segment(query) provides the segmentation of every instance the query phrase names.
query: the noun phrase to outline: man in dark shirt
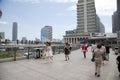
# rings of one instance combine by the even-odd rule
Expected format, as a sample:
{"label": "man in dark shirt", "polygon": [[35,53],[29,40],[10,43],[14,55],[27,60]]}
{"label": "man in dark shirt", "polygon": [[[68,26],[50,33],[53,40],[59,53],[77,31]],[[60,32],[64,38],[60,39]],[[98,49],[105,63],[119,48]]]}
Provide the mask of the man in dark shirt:
{"label": "man in dark shirt", "polygon": [[116,62],[118,65],[119,77],[120,75],[120,52],[119,55],[116,59]]}
{"label": "man in dark shirt", "polygon": [[104,47],[106,48],[106,57],[109,62],[109,56],[110,50],[110,46],[108,44]]}

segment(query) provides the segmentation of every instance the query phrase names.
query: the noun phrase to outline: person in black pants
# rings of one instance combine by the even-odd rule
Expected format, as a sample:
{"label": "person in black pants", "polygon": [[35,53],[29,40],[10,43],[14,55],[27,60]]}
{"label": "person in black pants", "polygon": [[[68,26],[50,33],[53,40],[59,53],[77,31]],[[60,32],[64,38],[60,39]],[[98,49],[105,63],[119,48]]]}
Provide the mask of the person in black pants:
{"label": "person in black pants", "polygon": [[64,51],[65,57],[65,61],[67,61],[71,58],[69,58],[70,50],[70,44],[66,43],[65,44]]}
{"label": "person in black pants", "polygon": [[120,52],[117,58],[116,57],[116,62],[118,65],[119,76],[120,78]]}
{"label": "person in black pants", "polygon": [[107,43],[105,47],[106,49],[106,55],[105,53],[107,61],[109,61],[109,57],[110,51],[110,47]]}

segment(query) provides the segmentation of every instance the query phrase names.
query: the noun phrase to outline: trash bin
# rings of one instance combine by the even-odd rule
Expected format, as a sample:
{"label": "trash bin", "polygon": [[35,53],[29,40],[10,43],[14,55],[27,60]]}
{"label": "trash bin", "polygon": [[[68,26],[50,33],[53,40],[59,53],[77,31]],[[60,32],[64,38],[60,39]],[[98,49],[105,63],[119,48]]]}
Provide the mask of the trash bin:
{"label": "trash bin", "polygon": [[115,49],[115,53],[117,56],[118,52],[118,47],[116,47]]}
{"label": "trash bin", "polygon": [[34,56],[37,60],[37,58],[41,58],[42,56],[42,52],[43,48],[36,48],[35,51],[36,51]]}

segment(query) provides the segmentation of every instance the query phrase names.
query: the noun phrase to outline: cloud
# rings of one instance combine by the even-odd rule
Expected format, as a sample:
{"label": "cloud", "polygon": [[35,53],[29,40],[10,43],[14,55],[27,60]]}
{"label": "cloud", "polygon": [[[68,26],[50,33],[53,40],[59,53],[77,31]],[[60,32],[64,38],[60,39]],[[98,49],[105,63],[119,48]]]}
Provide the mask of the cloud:
{"label": "cloud", "polygon": [[0,21],[0,24],[4,25],[7,24],[11,24],[8,22],[4,21]]}
{"label": "cloud", "polygon": [[77,0],[48,0],[51,2],[62,3],[66,3],[77,2]]}
{"label": "cloud", "polygon": [[111,16],[116,9],[116,0],[95,0],[96,11],[98,15],[105,16]]}
{"label": "cloud", "polygon": [[42,1],[48,1],[46,2],[50,1],[49,2],[62,3],[66,3],[77,2],[77,0],[12,0],[16,2],[29,3],[40,3]]}
{"label": "cloud", "polygon": [[67,11],[73,11],[77,9],[76,6],[77,5],[74,5],[69,7],[68,6]]}
{"label": "cloud", "polygon": [[12,0],[16,2],[29,3],[34,3],[32,4],[36,3],[40,3],[42,1],[40,0]]}

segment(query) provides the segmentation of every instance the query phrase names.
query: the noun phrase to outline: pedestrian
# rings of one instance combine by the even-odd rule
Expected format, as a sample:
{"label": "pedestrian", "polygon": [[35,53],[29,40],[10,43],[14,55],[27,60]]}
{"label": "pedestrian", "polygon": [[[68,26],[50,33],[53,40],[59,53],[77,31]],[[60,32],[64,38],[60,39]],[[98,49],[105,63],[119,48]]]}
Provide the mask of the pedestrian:
{"label": "pedestrian", "polygon": [[51,46],[51,42],[48,42],[48,55],[50,60],[53,60],[53,51]]}
{"label": "pedestrian", "polygon": [[53,53],[52,49],[51,44],[50,42],[46,42],[46,45],[44,51],[46,59],[46,62],[50,62],[53,61]]}
{"label": "pedestrian", "polygon": [[85,43],[82,45],[82,49],[84,56],[85,59],[86,57],[86,52],[88,51],[87,48],[86,44]]}
{"label": "pedestrian", "polygon": [[106,49],[104,44],[102,42],[101,47],[101,49],[103,52],[104,53],[102,59],[103,60],[102,63],[104,66],[104,62],[106,59]]}
{"label": "pedestrian", "polygon": [[91,52],[94,53],[94,51],[97,47],[97,46],[94,41],[91,47]]}
{"label": "pedestrian", "polygon": [[92,45],[91,46],[92,57],[91,60],[93,63],[95,59],[94,60],[95,55],[94,57],[94,51],[97,47],[96,43],[94,41]]}
{"label": "pedestrian", "polygon": [[101,49],[101,45],[97,45],[97,47],[94,51],[95,61],[95,76],[100,77],[100,72],[102,61],[103,51]]}
{"label": "pedestrian", "polygon": [[118,66],[119,76],[120,78],[120,52],[116,59],[116,62]]}
{"label": "pedestrian", "polygon": [[65,61],[67,61],[71,58],[69,57],[70,51],[70,44],[66,43],[65,44],[64,51],[65,57]]}
{"label": "pedestrian", "polygon": [[109,60],[109,59],[110,47],[107,43],[105,47],[106,49],[106,58],[108,62]]}

